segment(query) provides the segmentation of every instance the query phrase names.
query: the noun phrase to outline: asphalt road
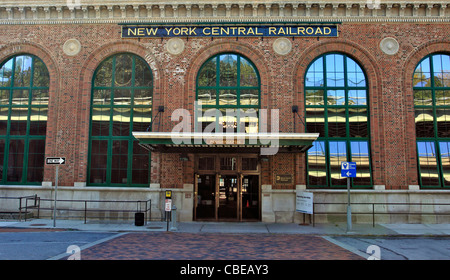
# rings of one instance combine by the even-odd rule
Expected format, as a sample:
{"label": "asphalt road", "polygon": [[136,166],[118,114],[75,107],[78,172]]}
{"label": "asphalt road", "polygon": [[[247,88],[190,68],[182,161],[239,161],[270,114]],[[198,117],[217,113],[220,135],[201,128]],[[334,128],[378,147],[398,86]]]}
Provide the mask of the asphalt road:
{"label": "asphalt road", "polygon": [[95,244],[100,241],[105,240],[117,234],[113,233],[85,232],[67,231],[63,231],[59,232],[0,232],[0,260],[45,260],[64,253],[66,252],[68,247],[72,245],[76,245],[82,249],[85,246]]}
{"label": "asphalt road", "polygon": [[450,260],[450,237],[368,237],[356,237],[336,236],[331,238],[353,248],[365,253],[370,257],[385,260]]}

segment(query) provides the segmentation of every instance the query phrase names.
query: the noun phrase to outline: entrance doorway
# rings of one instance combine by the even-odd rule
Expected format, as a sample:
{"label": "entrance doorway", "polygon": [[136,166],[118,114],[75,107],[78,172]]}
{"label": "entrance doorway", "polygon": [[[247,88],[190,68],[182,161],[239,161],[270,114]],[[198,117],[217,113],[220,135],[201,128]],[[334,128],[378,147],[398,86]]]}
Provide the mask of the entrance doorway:
{"label": "entrance doorway", "polygon": [[258,158],[254,156],[210,156],[200,156],[196,158],[196,167],[194,197],[194,220],[200,220],[223,221],[239,221],[260,220],[260,175]]}

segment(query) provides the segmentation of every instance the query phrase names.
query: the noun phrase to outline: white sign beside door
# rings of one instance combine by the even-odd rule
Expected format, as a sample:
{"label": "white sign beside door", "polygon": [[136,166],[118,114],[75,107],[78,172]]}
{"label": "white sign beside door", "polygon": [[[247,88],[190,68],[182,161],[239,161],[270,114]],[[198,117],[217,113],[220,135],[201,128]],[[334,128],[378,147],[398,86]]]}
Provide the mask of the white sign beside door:
{"label": "white sign beside door", "polygon": [[296,198],[296,211],[301,213],[312,214],[313,214],[313,193],[311,192],[297,191]]}

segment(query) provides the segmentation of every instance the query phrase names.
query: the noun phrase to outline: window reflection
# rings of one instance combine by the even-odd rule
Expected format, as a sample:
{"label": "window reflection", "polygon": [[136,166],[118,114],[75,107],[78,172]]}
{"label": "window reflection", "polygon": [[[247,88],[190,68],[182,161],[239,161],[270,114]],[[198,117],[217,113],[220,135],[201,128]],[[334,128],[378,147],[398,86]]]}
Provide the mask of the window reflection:
{"label": "window reflection", "polygon": [[27,182],[43,182],[43,173],[44,167],[42,163],[45,161],[45,139],[32,139],[30,141],[28,155],[27,178]]}
{"label": "window reflection", "polygon": [[222,87],[230,87],[237,86],[237,55],[227,54],[219,56],[219,60],[220,66],[219,71],[220,75],[219,80],[219,85]]}
{"label": "window reflection", "polygon": [[367,141],[353,141],[350,143],[351,155],[351,161],[356,162],[357,168],[356,178],[353,178],[353,183],[357,185],[371,185],[370,174],[370,161],[368,143]]}
{"label": "window reflection", "polygon": [[147,185],[149,181],[149,156],[147,151],[140,148],[132,135],[132,131],[146,131],[152,120],[152,76],[150,68],[144,60],[135,55],[124,53],[109,57],[101,63],[95,73],[92,94],[91,137],[91,145],[89,167],[89,184],[110,184],[127,185]]}
{"label": "window reflection", "polygon": [[305,94],[306,105],[312,105],[323,106],[324,104],[324,91],[322,90],[307,90],[306,89]]}
{"label": "window reflection", "polygon": [[349,90],[348,93],[348,105],[367,105],[366,92],[366,90]]}
{"label": "window reflection", "polygon": [[327,90],[327,104],[330,105],[345,105],[345,91],[343,90]]}
{"label": "window reflection", "polygon": [[446,108],[444,109],[438,108],[440,109],[436,109],[436,113],[437,133],[438,137],[450,137],[450,108]]}
{"label": "window reflection", "polygon": [[346,112],[345,108],[335,108],[331,109],[328,109],[328,117],[327,121],[328,125],[328,137],[346,137],[347,133],[346,132],[346,124],[347,120],[346,116]]}
{"label": "window reflection", "polygon": [[7,134],[8,118],[9,111],[8,108],[6,108],[0,107],[0,136],[4,136]]}
{"label": "window reflection", "polygon": [[413,77],[413,83],[417,146],[417,150],[419,162],[419,174],[422,186],[440,187],[449,185],[449,170],[448,141],[443,141],[450,137],[450,62],[450,56],[445,54],[433,54],[428,56],[419,63],[416,68]]}
{"label": "window reflection", "polygon": [[431,79],[430,62],[429,58],[426,58],[417,66],[413,76],[413,87],[430,87],[431,85]]}
{"label": "window reflection", "polygon": [[204,87],[212,87],[216,86],[216,71],[217,73],[216,65],[216,61],[215,59],[211,59],[203,65],[201,71],[199,72],[198,79],[198,85]]}
{"label": "window reflection", "polygon": [[326,160],[325,141],[314,141],[313,146],[308,151],[308,181],[310,185],[315,186],[322,186],[327,185],[327,173]]}
{"label": "window reflection", "polygon": [[416,134],[417,137],[434,137],[434,116],[432,108],[428,109],[423,108],[416,108],[415,112]]}
{"label": "window reflection", "polygon": [[9,145],[8,161],[7,176],[7,182],[20,182],[22,181],[24,157],[25,141],[24,139],[17,139],[13,140],[10,140]]}
{"label": "window reflection", "polygon": [[240,85],[242,86],[246,86],[257,87],[258,85],[258,79],[257,74],[254,68],[250,63],[249,61],[244,58],[240,57]]}
{"label": "window reflection", "polygon": [[440,151],[440,155],[442,166],[443,178],[445,187],[446,186],[450,186],[450,142],[441,142],[439,143]]}
{"label": "window reflection", "polygon": [[[307,132],[319,133],[319,139],[308,152],[308,184],[312,186],[326,186],[341,187],[346,185],[346,178],[340,178],[340,165],[342,161],[348,161],[355,159],[362,172],[358,178],[351,181],[354,186],[370,186],[372,182],[370,173],[369,136],[368,98],[367,83],[363,70],[353,59],[343,54],[326,54],[315,60],[308,69],[305,76],[305,115]],[[324,95],[327,101],[324,102]],[[328,147],[327,151],[323,147]]]}
{"label": "window reflection", "polygon": [[349,108],[348,113],[349,131],[350,137],[369,137],[368,128],[368,122],[367,109],[365,108]]}
{"label": "window reflection", "polygon": [[15,62],[14,83],[14,87],[25,87],[30,86],[31,76],[32,60],[33,60],[31,56],[18,56],[15,58]]}
{"label": "window reflection", "polygon": [[330,168],[331,186],[347,185],[347,182],[346,178],[341,177],[341,162],[347,161],[347,156],[346,141],[329,141],[329,162]]}
{"label": "window reflection", "polygon": [[48,108],[49,107],[37,107],[31,109],[30,118],[30,135],[39,135],[44,136],[46,135]]}
{"label": "window reflection", "polygon": [[[196,118],[197,123],[195,126],[197,130],[201,129],[206,132],[220,131],[237,132],[255,132],[258,128],[258,109],[260,105],[260,100],[259,78],[256,69],[249,60],[236,54],[221,54],[211,58],[202,65],[197,77],[197,98],[198,104],[202,106],[202,111],[199,111]],[[217,111],[210,111],[210,109],[217,109]],[[255,114],[249,115],[252,110]],[[227,110],[230,111],[227,117]],[[217,122],[213,126],[212,122]]]}
{"label": "window reflection", "polygon": [[336,54],[326,55],[326,78],[327,86],[332,87],[344,87],[345,85],[344,70],[344,59],[343,55]]}
{"label": "window reflection", "polygon": [[132,170],[132,184],[148,184],[149,180],[150,164],[150,156],[147,150],[143,148],[143,147],[139,145],[138,141],[134,141],[133,144]]}
{"label": "window reflection", "polygon": [[[37,57],[30,55],[19,55],[10,59],[3,64],[0,69],[0,141],[2,144],[2,155],[8,154],[8,162],[0,162],[0,169],[5,176],[0,175],[0,183],[14,182],[21,183],[38,183],[42,181],[44,165],[45,138],[46,134],[49,97],[49,87],[50,79],[48,71],[44,63]],[[22,173],[26,168],[27,174]]]}
{"label": "window reflection", "polygon": [[310,87],[323,87],[324,85],[324,78],[323,61],[323,57],[318,58],[320,59],[315,60],[315,62],[309,67],[305,77],[305,86]]}
{"label": "window reflection", "polygon": [[308,132],[312,132],[319,133],[319,137],[325,137],[325,122],[324,109],[322,108],[306,108],[306,122],[307,130]]}
{"label": "window reflection", "polygon": [[203,90],[198,90],[198,96],[197,94],[198,101],[201,101],[201,104],[204,105],[216,105],[216,90],[214,89],[205,89]]}
{"label": "window reflection", "polygon": [[437,169],[436,153],[435,144],[434,142],[424,142],[418,141],[417,144],[419,162],[420,174],[420,178],[422,185],[427,186],[439,186],[439,177]]}
{"label": "window reflection", "polygon": [[349,87],[365,87],[366,85],[365,76],[360,66],[353,60],[347,57],[346,61],[347,65],[347,82]]}

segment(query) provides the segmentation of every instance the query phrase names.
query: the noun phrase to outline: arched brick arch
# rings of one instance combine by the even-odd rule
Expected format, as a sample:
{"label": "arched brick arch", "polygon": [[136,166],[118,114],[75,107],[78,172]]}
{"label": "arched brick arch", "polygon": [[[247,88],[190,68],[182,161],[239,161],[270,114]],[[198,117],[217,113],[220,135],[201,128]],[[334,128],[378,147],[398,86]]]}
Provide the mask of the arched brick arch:
{"label": "arched brick arch", "polygon": [[84,64],[81,69],[79,83],[80,102],[78,102],[76,112],[77,121],[76,122],[77,126],[76,130],[79,136],[80,141],[77,141],[77,146],[75,150],[75,157],[79,163],[74,166],[75,182],[87,182],[87,169],[89,138],[90,109],[92,81],[94,73],[98,66],[107,58],[115,54],[122,53],[131,53],[141,57],[145,60],[151,69],[153,77],[153,108],[157,107],[161,99],[160,93],[163,92],[162,85],[162,71],[152,54],[143,46],[137,43],[120,41],[104,45],[92,52],[86,59]]}
{"label": "arched brick arch", "polygon": [[270,108],[269,91],[270,93],[270,76],[268,66],[268,64],[265,59],[263,53],[255,49],[250,45],[238,41],[234,42],[226,41],[216,41],[201,50],[192,60],[189,67],[186,72],[186,80],[184,94],[184,108],[190,110],[188,111],[193,112],[196,92],[196,83],[197,75],[203,63],[213,56],[222,53],[228,53],[230,52],[237,53],[249,59],[255,66],[260,76],[261,90],[261,108]]}
{"label": "arched brick arch", "polygon": [[[42,46],[32,43],[12,43],[14,44],[9,44],[0,48],[0,65],[2,64],[14,56],[24,54],[31,54],[41,59],[48,69],[50,79],[49,90],[49,99],[47,120],[47,126],[45,150],[45,156],[55,156],[56,133],[54,133],[57,129],[58,102],[59,82],[60,78],[58,66],[51,54],[51,52],[47,50]],[[54,174],[49,168],[44,168],[44,181],[50,181]]]}
{"label": "arched brick arch", "polygon": [[404,70],[403,75],[402,87],[404,91],[406,111],[406,123],[407,131],[406,129],[407,149],[407,177],[409,180],[409,185],[419,185],[418,175],[416,142],[415,119],[414,105],[413,84],[413,76],[415,69],[421,60],[428,55],[435,53],[443,53],[450,54],[450,41],[445,42],[439,41],[441,42],[428,42],[423,44],[408,56],[403,67]]}
{"label": "arched brick arch", "polygon": [[[385,180],[384,167],[384,150],[379,147],[383,147],[384,138],[383,115],[382,117],[381,74],[380,69],[376,61],[368,51],[358,45],[347,40],[335,40],[331,41],[324,41],[313,45],[305,50],[300,56],[294,71],[295,75],[294,88],[294,101],[299,107],[299,112],[304,112],[304,76],[310,64],[318,57],[324,54],[333,52],[346,54],[358,63],[365,73],[368,81],[369,99],[370,125],[371,152],[373,180],[373,185],[379,185],[384,184]],[[304,131],[303,125],[299,122],[295,131]]]}

